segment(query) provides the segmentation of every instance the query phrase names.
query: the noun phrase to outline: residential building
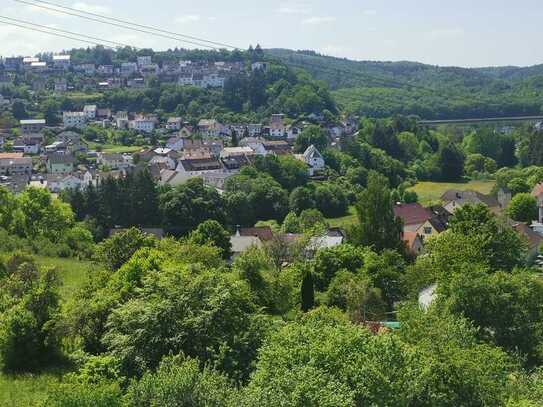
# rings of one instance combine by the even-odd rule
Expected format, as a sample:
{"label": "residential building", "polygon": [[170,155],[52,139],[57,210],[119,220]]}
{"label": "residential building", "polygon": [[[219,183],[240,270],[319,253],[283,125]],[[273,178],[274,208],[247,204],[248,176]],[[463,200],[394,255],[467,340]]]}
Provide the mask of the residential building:
{"label": "residential building", "polygon": [[120,169],[118,170],[126,169],[132,166],[132,158],[130,155],[115,153],[98,153],[97,160],[97,164],[100,165],[109,167],[111,169]]}
{"label": "residential building", "polygon": [[46,122],[44,119],[29,119],[27,120],[20,120],[21,133],[24,134],[38,133],[40,132],[45,128]]}
{"label": "residential building", "polygon": [[268,226],[264,226],[262,227],[238,228],[238,232],[240,236],[252,236],[257,237],[264,243],[273,240],[274,236],[273,230]]}
{"label": "residential building", "polygon": [[87,118],[87,114],[84,112],[76,112],[64,111],[63,114],[63,124],[64,128],[82,128],[86,126]]}
{"label": "residential building", "polygon": [[39,153],[41,149],[41,143],[40,139],[28,137],[20,137],[14,141],[13,146],[13,151],[22,153],[27,154],[35,155]]}
{"label": "residential building", "polygon": [[138,56],[137,59],[137,64],[139,68],[144,67],[152,64],[152,56]]}
{"label": "residential building", "polygon": [[251,69],[252,71],[261,70],[266,70],[267,66],[267,63],[263,62],[255,62],[251,64]]}
{"label": "residential building", "polygon": [[249,147],[254,151],[256,155],[264,156],[268,154],[268,152],[265,148],[264,145],[265,139],[261,138],[252,137],[249,137],[242,139],[239,143],[240,146],[245,147]]}
{"label": "residential building", "polygon": [[405,245],[407,250],[412,256],[416,257],[422,254],[424,249],[424,242],[422,237],[416,232],[411,231],[403,232],[402,239]]}
{"label": "residential building", "polygon": [[273,114],[271,117],[269,130],[270,136],[270,137],[279,138],[284,137],[286,128],[284,122],[285,115],[283,114]]}
{"label": "residential building", "polygon": [[288,155],[292,154],[292,149],[290,145],[286,141],[282,140],[275,140],[269,141],[265,140],[262,141],[262,145],[265,150],[267,154],[282,155]]}
{"label": "residential building", "polygon": [[52,154],[48,156],[47,163],[47,169],[49,174],[69,174],[73,172],[74,168],[74,157],[68,154]]}
{"label": "residential building", "polygon": [[87,119],[88,120],[95,120],[97,116],[97,106],[95,105],[85,105],[83,111],[84,112]]}
{"label": "residential building", "polygon": [[201,119],[198,124],[198,130],[203,136],[208,137],[218,137],[228,135],[229,131],[223,124],[214,119]]}
{"label": "residential building", "polygon": [[528,250],[527,257],[527,263],[532,263],[537,257],[540,253],[540,249],[543,243],[543,238],[540,234],[533,230],[527,225],[523,223],[516,223],[512,225],[512,226],[519,236],[526,242]]}
{"label": "residential building", "polygon": [[107,76],[108,75],[113,75],[114,71],[114,69],[112,65],[99,65],[97,68],[97,73],[101,75]]}
{"label": "residential building", "polygon": [[54,55],[53,58],[53,64],[54,68],[60,69],[63,70],[67,70],[70,68],[71,64],[71,56],[69,55]]}
{"label": "residential building", "polygon": [[479,192],[469,190],[465,191],[455,190],[448,190],[442,195],[441,200],[443,202],[443,206],[449,213],[453,214],[457,209],[469,204],[476,205],[481,204],[487,207],[492,211],[496,213],[502,210],[501,206],[497,198],[492,196],[483,194]]}
{"label": "residential building", "polygon": [[154,131],[157,122],[157,118],[153,117],[140,116],[129,122],[129,128],[146,133],[150,133]]}
{"label": "residential building", "polygon": [[75,175],[69,174],[62,174],[48,174],[46,180],[48,190],[53,193],[59,193],[65,190],[74,190],[82,188],[83,181]]}
{"label": "residential building", "polygon": [[318,151],[314,145],[310,145],[303,154],[296,154],[295,157],[301,161],[305,162],[309,167],[309,171],[308,169],[309,176],[313,176],[318,173],[325,169],[325,162],[322,154]]}
{"label": "residential building", "polygon": [[23,153],[0,153],[0,175],[6,175],[23,174],[30,175],[32,172],[32,159],[29,157],[23,157]]}
{"label": "residential building", "polygon": [[116,113],[115,118],[116,127],[119,129],[128,129],[129,125],[129,117],[128,112],[122,111],[120,111]]}
{"label": "residential building", "polygon": [[138,67],[137,63],[131,62],[126,62],[121,64],[121,68],[120,72],[121,76],[127,77],[137,73],[138,69]]}
{"label": "residential building", "polygon": [[[409,238],[411,232],[413,232],[420,236],[423,240],[436,236],[445,231],[447,226],[444,220],[444,215],[445,211],[442,207],[440,213],[437,206],[435,212],[431,209],[424,207],[418,203],[411,203],[407,204],[403,203],[398,203],[393,208],[395,217],[400,218],[403,224],[403,233]],[[411,243],[417,243],[412,240],[411,239]]]}
{"label": "residential building", "polygon": [[231,262],[238,257],[243,253],[254,247],[259,248],[263,246],[261,240],[256,236],[241,236],[239,232],[234,235],[230,237],[231,249],[232,253]]}
{"label": "residential building", "polygon": [[82,73],[87,76],[92,76],[96,73],[96,68],[94,64],[79,64],[74,67],[74,71]]}
{"label": "residential building", "polygon": [[61,94],[67,92],[68,87],[66,79],[62,78],[58,79],[56,79],[54,85],[54,92],[58,94]]}
{"label": "residential building", "polygon": [[182,118],[178,117],[169,117],[165,126],[167,130],[174,131],[180,131],[183,125],[183,121]]}

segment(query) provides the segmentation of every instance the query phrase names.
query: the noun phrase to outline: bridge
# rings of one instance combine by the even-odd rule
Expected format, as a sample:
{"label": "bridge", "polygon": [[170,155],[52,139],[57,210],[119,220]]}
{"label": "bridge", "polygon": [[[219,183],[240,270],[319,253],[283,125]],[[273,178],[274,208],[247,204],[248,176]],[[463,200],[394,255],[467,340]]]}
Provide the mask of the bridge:
{"label": "bridge", "polygon": [[444,124],[473,124],[493,122],[510,122],[533,121],[543,121],[543,115],[538,116],[528,116],[506,117],[485,118],[467,119],[438,120],[423,120],[419,121],[420,124],[425,125],[432,126]]}

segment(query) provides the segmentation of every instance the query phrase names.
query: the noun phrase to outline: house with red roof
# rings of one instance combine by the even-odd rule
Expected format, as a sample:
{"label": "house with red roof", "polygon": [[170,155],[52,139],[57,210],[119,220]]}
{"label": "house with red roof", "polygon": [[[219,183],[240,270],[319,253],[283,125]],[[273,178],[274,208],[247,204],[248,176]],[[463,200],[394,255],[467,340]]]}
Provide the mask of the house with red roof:
{"label": "house with red roof", "polygon": [[407,204],[402,203],[394,205],[394,215],[402,220],[404,225],[403,230],[404,234],[408,232],[416,232],[423,240],[440,234],[446,229],[446,224],[443,223],[442,214],[438,213],[431,209],[424,207],[418,203],[411,203]]}

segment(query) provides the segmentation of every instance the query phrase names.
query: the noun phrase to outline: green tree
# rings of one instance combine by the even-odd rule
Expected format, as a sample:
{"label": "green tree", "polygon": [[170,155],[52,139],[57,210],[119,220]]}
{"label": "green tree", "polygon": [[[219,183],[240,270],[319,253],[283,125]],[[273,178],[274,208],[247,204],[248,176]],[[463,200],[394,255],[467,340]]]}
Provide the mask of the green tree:
{"label": "green tree", "polygon": [[135,228],[131,228],[115,234],[98,245],[96,251],[96,258],[105,265],[112,271],[118,270],[121,266],[129,260],[136,251],[144,247],[154,247],[157,243],[154,236],[148,235]]}
{"label": "green tree", "polygon": [[538,218],[538,212],[537,201],[535,197],[528,193],[519,193],[513,197],[506,211],[508,216],[517,221],[521,222],[530,223]]}
{"label": "green tree", "polygon": [[441,170],[441,179],[444,181],[456,181],[460,179],[464,172],[464,161],[465,159],[464,154],[460,148],[456,144],[448,143],[440,148],[437,157],[438,166]]}
{"label": "green tree", "polygon": [[201,223],[209,219],[215,220],[222,224],[226,224],[226,213],[224,200],[215,189],[204,185],[203,180],[199,178],[193,178],[178,187],[168,190],[160,195],[159,200],[159,206],[167,229],[175,235],[181,235],[186,234],[193,230]]}
{"label": "green tree", "polygon": [[178,356],[165,358],[161,363],[159,368],[155,373],[148,372],[137,382],[133,383],[128,389],[126,400],[128,405],[139,406],[167,406],[190,407],[227,406],[234,402],[236,391],[228,378],[221,374],[208,368],[200,370],[199,361],[192,359],[188,359]]}
{"label": "green tree", "polygon": [[133,299],[115,308],[108,319],[108,330],[103,339],[111,355],[120,360],[122,373],[141,375],[147,370],[156,368],[164,356],[182,352],[187,356],[197,358],[236,379],[246,379],[262,339],[261,324],[249,290],[246,284],[240,281],[233,281],[229,276],[212,269],[199,271],[179,263],[170,267],[160,267],[160,272],[147,274],[142,281],[142,286]]}
{"label": "green tree", "polygon": [[381,175],[373,171],[369,173],[368,186],[361,194],[356,206],[358,220],[358,224],[354,231],[354,240],[358,244],[364,246],[370,246],[379,252],[385,249],[393,249],[402,250],[403,246],[403,242],[401,241],[402,223],[400,219],[395,217],[393,210],[393,204],[390,191],[387,185],[387,180]]}
{"label": "green tree", "polygon": [[305,128],[302,132],[296,139],[295,145],[294,147],[296,152],[303,153],[309,146],[313,145],[320,151],[324,151],[328,144],[328,137],[324,130],[319,126],[314,125],[310,125]]}
{"label": "green tree", "polygon": [[190,235],[190,240],[196,244],[203,245],[210,244],[220,249],[222,257],[225,259],[229,259],[232,255],[230,239],[230,235],[227,230],[224,229],[221,224],[214,220],[207,220],[199,225]]}
{"label": "green tree", "polygon": [[60,353],[58,338],[53,328],[53,321],[59,310],[58,295],[57,291],[59,283],[54,270],[44,270],[40,273],[33,261],[20,263],[21,259],[11,258],[7,267],[9,275],[0,281],[0,368],[6,372],[29,372],[48,366],[58,361]]}

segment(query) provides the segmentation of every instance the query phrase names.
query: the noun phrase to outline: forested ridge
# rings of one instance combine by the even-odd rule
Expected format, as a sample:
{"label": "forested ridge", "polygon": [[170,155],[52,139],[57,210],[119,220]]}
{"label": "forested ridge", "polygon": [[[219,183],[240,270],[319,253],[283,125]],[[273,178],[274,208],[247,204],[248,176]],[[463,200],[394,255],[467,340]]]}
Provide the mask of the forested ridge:
{"label": "forested ridge", "polygon": [[443,67],[404,61],[397,62],[355,61],[321,55],[311,51],[296,51],[280,49],[265,50],[267,54],[279,59],[290,66],[306,70],[317,80],[321,80],[327,83],[339,104],[348,112],[377,117],[387,117],[394,114],[415,114],[427,119],[471,118],[501,116],[532,115],[541,114],[543,105],[543,65],[528,67],[499,67],[477,68]]}

